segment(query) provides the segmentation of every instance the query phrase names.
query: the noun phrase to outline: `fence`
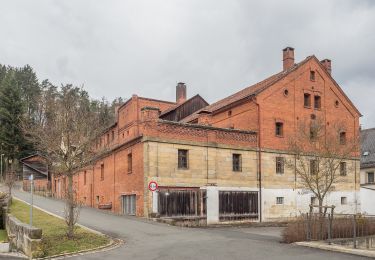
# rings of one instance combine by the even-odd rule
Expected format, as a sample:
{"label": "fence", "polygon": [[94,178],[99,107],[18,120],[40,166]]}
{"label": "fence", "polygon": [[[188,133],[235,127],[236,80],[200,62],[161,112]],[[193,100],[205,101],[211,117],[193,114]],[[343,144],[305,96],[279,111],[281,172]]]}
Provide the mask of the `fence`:
{"label": "fence", "polygon": [[349,245],[355,248],[360,248],[375,249],[375,216],[371,215],[347,214],[331,214],[308,213],[302,215],[299,219],[289,224],[288,227],[284,233],[284,240],[287,242],[322,240],[330,244],[332,243],[344,245]]}

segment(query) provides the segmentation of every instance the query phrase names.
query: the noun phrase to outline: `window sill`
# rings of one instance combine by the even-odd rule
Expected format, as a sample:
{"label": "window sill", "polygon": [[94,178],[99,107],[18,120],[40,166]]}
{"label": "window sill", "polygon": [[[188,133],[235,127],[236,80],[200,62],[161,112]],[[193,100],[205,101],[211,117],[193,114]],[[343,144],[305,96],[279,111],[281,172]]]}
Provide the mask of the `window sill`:
{"label": "window sill", "polygon": [[176,168],[179,170],[189,170],[189,168]]}
{"label": "window sill", "polygon": [[132,174],[132,171],[128,171],[127,174]]}
{"label": "window sill", "polygon": [[311,109],[311,106],[305,106],[304,104],[304,108],[309,109]]}
{"label": "window sill", "polygon": [[276,175],[284,175],[284,173],[277,173],[276,171]]}
{"label": "window sill", "polygon": [[314,110],[321,111],[321,108],[314,108]]}
{"label": "window sill", "polygon": [[275,137],[281,138],[285,138],[284,137],[283,135],[275,135]]}

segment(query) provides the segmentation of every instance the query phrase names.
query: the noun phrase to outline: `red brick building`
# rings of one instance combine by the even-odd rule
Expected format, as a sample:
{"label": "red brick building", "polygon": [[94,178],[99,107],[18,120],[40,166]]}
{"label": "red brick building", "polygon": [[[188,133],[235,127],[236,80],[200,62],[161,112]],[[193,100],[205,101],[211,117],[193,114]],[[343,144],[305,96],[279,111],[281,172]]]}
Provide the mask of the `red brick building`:
{"label": "red brick building", "polygon": [[[80,171],[75,175],[74,182],[79,199],[88,206],[106,209],[122,214],[135,214],[139,216],[149,216],[153,215],[165,217],[182,216],[207,216],[207,221],[211,223],[223,220],[249,218],[259,220],[266,220],[298,215],[300,211],[305,210],[311,199],[312,195],[298,188],[298,181],[293,171],[287,169],[280,171],[279,158],[288,157],[288,138],[295,135],[298,122],[321,118],[328,129],[339,121],[345,125],[344,134],[346,138],[356,137],[359,133],[359,112],[331,75],[331,61],[327,59],[320,61],[313,55],[296,64],[294,60],[294,48],[287,47],[283,51],[283,71],[210,105],[198,95],[186,100],[186,87],[184,83],[179,83],[176,88],[176,103],[140,97],[134,95],[116,111],[117,122],[108,128],[97,143],[97,149],[106,147],[106,152],[92,165]],[[330,203],[337,204],[344,197],[348,204],[336,206],[340,212],[359,211],[359,157],[346,162],[352,166],[345,179],[328,198]],[[64,177],[54,178],[52,185],[55,196],[60,197],[65,189]],[[156,181],[159,185],[158,191],[150,192],[147,185],[151,181]]]}

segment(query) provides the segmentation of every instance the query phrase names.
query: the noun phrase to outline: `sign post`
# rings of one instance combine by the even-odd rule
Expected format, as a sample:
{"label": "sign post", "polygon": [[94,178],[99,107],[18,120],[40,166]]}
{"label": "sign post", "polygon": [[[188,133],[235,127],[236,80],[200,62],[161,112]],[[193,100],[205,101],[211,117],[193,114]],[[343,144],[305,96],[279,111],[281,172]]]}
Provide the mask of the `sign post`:
{"label": "sign post", "polygon": [[33,222],[33,183],[34,185],[33,180],[33,175],[31,174],[29,178],[30,184],[31,199],[30,204],[30,227],[32,226]]}

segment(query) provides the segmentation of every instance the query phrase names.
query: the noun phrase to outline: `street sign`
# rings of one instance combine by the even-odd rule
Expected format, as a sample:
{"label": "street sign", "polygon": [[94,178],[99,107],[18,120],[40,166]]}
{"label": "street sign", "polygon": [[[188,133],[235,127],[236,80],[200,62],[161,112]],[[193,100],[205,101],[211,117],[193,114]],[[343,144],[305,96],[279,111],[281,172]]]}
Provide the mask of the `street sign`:
{"label": "street sign", "polygon": [[155,191],[158,189],[158,185],[156,181],[150,181],[148,186],[150,191],[154,192]]}

